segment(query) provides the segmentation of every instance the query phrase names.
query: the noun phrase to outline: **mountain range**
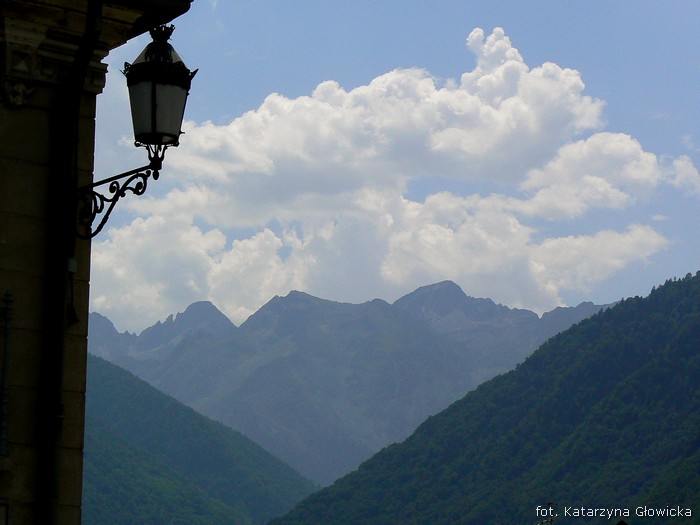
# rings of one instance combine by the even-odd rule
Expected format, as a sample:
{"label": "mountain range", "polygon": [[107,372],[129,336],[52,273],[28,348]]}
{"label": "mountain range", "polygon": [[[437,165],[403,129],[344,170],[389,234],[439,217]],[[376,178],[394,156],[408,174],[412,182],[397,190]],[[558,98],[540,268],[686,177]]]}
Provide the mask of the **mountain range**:
{"label": "mountain range", "polygon": [[604,308],[586,302],[575,308],[558,308],[540,317],[535,312],[498,305],[491,300],[468,297],[455,283],[446,281],[418,289],[391,304],[378,299],[361,304],[332,302],[295,291],[284,297],[274,297],[238,328],[209,302],[199,302],[138,334],[118,332],[107,318],[94,312],[90,318],[89,351],[122,367],[197,411],[236,429],[318,484],[326,485],[350,471],[385,446],[407,438],[423,420],[445,408],[479,384],[514,367],[550,337]]}
{"label": "mountain range", "polygon": [[271,525],[440,524],[482,525],[492,523],[550,523],[549,516],[566,525],[598,523],[700,524],[700,272],[668,281],[645,297],[628,298],[551,338],[515,369],[489,380],[435,416],[430,417],[404,442],[386,447],[353,472],[305,500],[286,516],[272,521]]}

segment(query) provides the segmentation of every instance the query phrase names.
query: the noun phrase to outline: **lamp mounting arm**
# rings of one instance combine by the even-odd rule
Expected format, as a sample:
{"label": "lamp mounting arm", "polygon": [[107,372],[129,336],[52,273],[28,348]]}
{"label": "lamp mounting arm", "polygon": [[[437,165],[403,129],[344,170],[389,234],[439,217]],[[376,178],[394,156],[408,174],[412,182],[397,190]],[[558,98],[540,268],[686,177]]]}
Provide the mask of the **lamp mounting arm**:
{"label": "lamp mounting arm", "polygon": [[[138,196],[144,194],[147,188],[149,177],[158,180],[167,145],[145,145],[137,143],[136,145],[146,147],[148,151],[149,164],[78,188],[77,193],[77,237],[84,239],[92,239],[103,229],[118,201],[129,192]],[[99,187],[107,185],[107,190],[103,193],[99,191]],[[97,225],[93,226],[97,220]]]}

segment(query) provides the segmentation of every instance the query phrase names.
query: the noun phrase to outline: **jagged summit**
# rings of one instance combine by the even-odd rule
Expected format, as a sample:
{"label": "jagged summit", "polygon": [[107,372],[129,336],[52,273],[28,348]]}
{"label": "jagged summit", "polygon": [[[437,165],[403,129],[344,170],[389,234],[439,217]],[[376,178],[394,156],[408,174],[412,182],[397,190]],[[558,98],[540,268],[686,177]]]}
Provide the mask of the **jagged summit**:
{"label": "jagged summit", "polygon": [[335,317],[344,315],[363,306],[347,303],[343,303],[319,298],[304,292],[293,290],[283,297],[276,296],[264,305],[244,322],[240,328],[244,333],[260,338],[281,338],[314,330],[326,325]]}
{"label": "jagged summit", "polygon": [[233,324],[218,308],[208,301],[200,301],[192,304],[183,312],[178,314],[175,320],[175,324],[179,324],[183,329],[193,329],[206,326],[211,330],[226,332],[236,327]]}
{"label": "jagged summit", "polygon": [[320,298],[319,298],[302,291],[292,290],[285,296],[276,295],[261,307],[256,313],[263,311],[270,310],[323,303],[330,303],[335,302]]}
{"label": "jagged summit", "polygon": [[214,316],[218,315],[223,316],[223,314],[209,301],[198,301],[188,306],[184,312],[178,314],[178,318],[181,317],[204,316],[212,315]]}
{"label": "jagged summit", "polygon": [[532,321],[537,317],[534,313],[527,310],[511,309],[495,302],[490,299],[476,298],[466,295],[458,285],[450,280],[422,287],[397,300],[394,305],[430,322],[436,328],[435,323],[442,323],[449,317],[459,317],[459,324],[466,322],[476,323],[493,322],[500,322],[507,318]]}
{"label": "jagged summit", "polygon": [[115,359],[122,349],[130,345],[134,344],[138,337],[134,334],[128,332],[121,334],[116,328],[112,322],[105,316],[95,312],[89,313],[89,347],[91,352],[108,359]]}
{"label": "jagged summit", "polygon": [[438,293],[445,295],[450,295],[456,298],[461,297],[466,297],[466,295],[461,288],[461,287],[451,280],[445,280],[440,282],[419,287],[409,295],[422,295]]}
{"label": "jagged summit", "polygon": [[213,336],[224,336],[236,328],[234,324],[209,301],[201,301],[192,304],[183,312],[175,316],[171,315],[163,322],[159,322],[143,331],[139,337],[139,346],[145,348],[153,347],[193,332],[205,332]]}
{"label": "jagged summit", "polygon": [[99,330],[101,337],[110,337],[117,336],[119,333],[110,319],[99,313],[93,311],[90,315],[90,329],[91,333]]}

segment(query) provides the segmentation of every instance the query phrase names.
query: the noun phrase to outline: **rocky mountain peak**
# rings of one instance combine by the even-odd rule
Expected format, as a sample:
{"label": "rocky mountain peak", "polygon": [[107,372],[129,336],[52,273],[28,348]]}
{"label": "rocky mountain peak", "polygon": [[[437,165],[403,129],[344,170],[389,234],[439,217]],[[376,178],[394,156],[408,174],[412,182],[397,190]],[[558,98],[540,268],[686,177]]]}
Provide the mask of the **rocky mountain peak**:
{"label": "rocky mountain peak", "polygon": [[166,343],[176,338],[195,332],[203,332],[215,337],[224,336],[236,329],[234,324],[209,301],[201,301],[192,304],[183,312],[179,313],[175,316],[171,315],[163,322],[159,322],[143,331],[139,337],[138,346],[142,348],[152,348]]}

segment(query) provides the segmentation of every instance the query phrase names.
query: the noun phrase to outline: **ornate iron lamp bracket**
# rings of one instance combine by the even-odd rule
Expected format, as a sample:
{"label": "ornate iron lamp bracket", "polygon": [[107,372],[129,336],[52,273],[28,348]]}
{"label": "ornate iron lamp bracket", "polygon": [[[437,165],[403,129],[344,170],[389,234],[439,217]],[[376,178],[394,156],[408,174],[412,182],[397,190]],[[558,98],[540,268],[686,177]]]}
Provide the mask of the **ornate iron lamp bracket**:
{"label": "ornate iron lamp bracket", "polygon": [[[90,239],[95,237],[104,227],[118,201],[129,193],[139,196],[145,193],[149,178],[158,179],[167,146],[157,145],[145,145],[137,143],[137,146],[145,146],[148,151],[149,164],[78,188],[77,195],[77,237],[84,239]],[[97,190],[103,185],[108,185],[107,191],[103,193]],[[93,226],[97,222],[97,226]]]}

